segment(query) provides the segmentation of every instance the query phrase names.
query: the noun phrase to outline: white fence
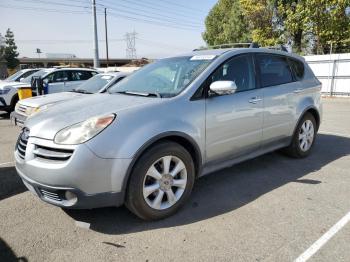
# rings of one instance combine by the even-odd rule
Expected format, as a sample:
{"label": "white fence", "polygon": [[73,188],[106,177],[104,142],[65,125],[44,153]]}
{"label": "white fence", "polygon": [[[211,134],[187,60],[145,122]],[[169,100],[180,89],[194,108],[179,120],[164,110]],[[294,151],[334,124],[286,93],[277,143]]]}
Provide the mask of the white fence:
{"label": "white fence", "polygon": [[337,96],[350,96],[350,53],[345,54],[320,55],[306,56],[304,57],[307,62],[312,69],[316,76],[323,84],[322,93],[326,95]]}

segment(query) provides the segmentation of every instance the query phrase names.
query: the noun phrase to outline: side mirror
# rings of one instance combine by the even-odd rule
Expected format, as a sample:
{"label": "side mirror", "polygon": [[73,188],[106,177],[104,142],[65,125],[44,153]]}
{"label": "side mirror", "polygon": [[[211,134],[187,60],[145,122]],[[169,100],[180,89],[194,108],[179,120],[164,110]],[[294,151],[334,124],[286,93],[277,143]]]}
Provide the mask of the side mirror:
{"label": "side mirror", "polygon": [[210,86],[210,91],[218,95],[226,95],[235,93],[237,89],[237,87],[234,81],[214,81]]}

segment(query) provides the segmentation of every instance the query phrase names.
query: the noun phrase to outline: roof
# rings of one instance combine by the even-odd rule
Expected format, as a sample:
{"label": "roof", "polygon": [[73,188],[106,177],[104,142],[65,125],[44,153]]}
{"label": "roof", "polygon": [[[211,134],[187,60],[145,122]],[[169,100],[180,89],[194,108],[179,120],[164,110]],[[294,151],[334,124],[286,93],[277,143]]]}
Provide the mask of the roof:
{"label": "roof", "polygon": [[233,48],[215,49],[195,50],[189,53],[183,54],[179,56],[220,56],[224,54],[225,53],[231,52],[232,53],[237,52],[242,53],[246,52],[249,53],[253,52],[266,53],[283,55],[293,57],[299,59],[304,60],[302,57],[296,54],[274,49],[268,48],[261,47],[257,48]]}

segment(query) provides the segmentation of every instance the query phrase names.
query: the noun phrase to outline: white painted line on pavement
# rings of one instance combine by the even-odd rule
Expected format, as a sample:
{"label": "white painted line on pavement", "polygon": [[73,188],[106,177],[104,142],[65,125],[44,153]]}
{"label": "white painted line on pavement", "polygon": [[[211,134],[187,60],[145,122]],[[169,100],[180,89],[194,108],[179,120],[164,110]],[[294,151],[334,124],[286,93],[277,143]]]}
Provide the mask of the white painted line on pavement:
{"label": "white painted line on pavement", "polygon": [[341,229],[350,221],[350,212],[349,212],[332,227],[320,238],[295,260],[295,262],[304,262],[306,261],[312,256],[325,244]]}
{"label": "white painted line on pavement", "polygon": [[4,163],[0,163],[0,167],[1,166],[7,165],[14,164],[14,162],[6,162]]}

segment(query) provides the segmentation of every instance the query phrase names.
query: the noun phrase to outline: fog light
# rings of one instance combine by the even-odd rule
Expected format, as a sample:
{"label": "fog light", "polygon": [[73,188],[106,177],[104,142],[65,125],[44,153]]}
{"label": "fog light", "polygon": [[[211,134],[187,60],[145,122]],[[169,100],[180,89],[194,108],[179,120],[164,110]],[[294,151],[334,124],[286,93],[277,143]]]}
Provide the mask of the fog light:
{"label": "fog light", "polygon": [[77,202],[77,196],[73,193],[69,191],[66,191],[65,193],[65,197],[68,202],[71,202],[68,204],[73,205]]}

